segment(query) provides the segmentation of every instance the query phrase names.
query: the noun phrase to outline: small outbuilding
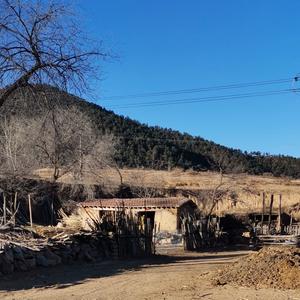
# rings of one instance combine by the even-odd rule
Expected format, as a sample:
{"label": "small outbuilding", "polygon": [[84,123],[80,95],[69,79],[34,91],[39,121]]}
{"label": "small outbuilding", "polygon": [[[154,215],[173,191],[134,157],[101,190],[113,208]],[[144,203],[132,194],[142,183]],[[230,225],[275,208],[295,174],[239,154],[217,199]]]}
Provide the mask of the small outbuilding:
{"label": "small outbuilding", "polygon": [[115,198],[113,199],[99,199],[91,200],[80,203],[79,208],[83,216],[83,221],[87,224],[89,224],[89,219],[93,218],[100,221],[103,216],[109,216],[113,219],[117,212],[123,211],[127,215],[133,216],[138,220],[144,220],[143,223],[150,225],[150,228],[155,232],[157,236],[161,235],[170,237],[181,233],[182,227],[182,220],[186,219],[189,216],[194,214],[197,208],[196,204],[190,199],[179,197],[171,197],[167,198],[142,198],[120,199]]}

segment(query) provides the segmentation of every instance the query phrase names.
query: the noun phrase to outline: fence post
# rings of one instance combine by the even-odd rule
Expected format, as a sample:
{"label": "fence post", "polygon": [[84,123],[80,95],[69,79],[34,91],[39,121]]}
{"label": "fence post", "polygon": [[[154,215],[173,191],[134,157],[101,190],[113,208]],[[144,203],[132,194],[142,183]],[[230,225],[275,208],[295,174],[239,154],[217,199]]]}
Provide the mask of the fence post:
{"label": "fence post", "polygon": [[32,217],[32,209],[31,200],[31,196],[32,195],[28,194],[28,204],[29,210],[30,224],[31,228],[33,226]]}
{"label": "fence post", "polygon": [[3,195],[3,218],[4,226],[6,223],[6,197],[4,193]]}
{"label": "fence post", "polygon": [[[272,212],[274,199],[274,195],[272,193],[271,196],[269,211],[269,216],[268,229],[270,232],[271,227],[272,217]],[[271,232],[267,233],[269,234]]]}
{"label": "fence post", "polygon": [[282,194],[280,194],[279,197],[279,205],[278,220],[278,230],[281,235],[282,232],[282,222],[281,218],[282,210]]}
{"label": "fence post", "polygon": [[16,224],[16,217],[17,203],[17,197],[18,193],[16,191],[15,194],[14,198],[13,213],[14,216],[13,219],[14,227]]}
{"label": "fence post", "polygon": [[265,192],[263,192],[262,197],[262,209],[261,222],[261,226],[263,230],[264,215],[265,213]]}

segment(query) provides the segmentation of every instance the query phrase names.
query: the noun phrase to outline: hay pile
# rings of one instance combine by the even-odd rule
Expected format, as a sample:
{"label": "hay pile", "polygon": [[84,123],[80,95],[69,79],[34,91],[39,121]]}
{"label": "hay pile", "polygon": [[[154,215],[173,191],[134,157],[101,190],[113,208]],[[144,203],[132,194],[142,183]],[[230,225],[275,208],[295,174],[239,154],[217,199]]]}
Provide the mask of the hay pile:
{"label": "hay pile", "polygon": [[300,249],[289,247],[268,247],[241,259],[234,264],[219,271],[213,278],[213,283],[216,285],[222,285],[229,284],[260,288],[267,288],[269,287],[281,289],[296,289],[300,288]]}

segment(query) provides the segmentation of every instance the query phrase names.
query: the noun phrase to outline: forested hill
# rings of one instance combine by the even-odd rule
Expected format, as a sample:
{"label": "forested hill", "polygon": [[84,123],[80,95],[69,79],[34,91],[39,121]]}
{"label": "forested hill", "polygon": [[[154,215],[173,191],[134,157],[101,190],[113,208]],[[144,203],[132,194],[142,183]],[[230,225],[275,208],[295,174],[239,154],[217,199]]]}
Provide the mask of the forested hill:
{"label": "forested hill", "polygon": [[[217,144],[199,137],[194,137],[188,134],[164,128],[148,126],[132,120],[126,117],[117,115],[95,104],[87,102],[72,95],[60,92],[52,88],[47,87],[51,92],[51,103],[57,103],[58,102],[68,106],[76,105],[89,116],[93,122],[94,126],[102,133],[110,133],[114,135],[118,141],[118,148],[116,156],[117,163],[122,167],[141,167],[157,169],[167,169],[178,167],[186,169],[203,170],[218,170],[221,168],[228,173],[242,173],[257,174],[270,173],[276,176],[288,176],[296,178],[300,178],[300,159],[286,156],[275,156],[263,155],[259,153],[245,153],[239,150],[229,148]],[[24,113],[30,115],[44,112],[45,108],[43,102],[39,99],[33,99],[23,92],[21,97],[19,94],[12,99],[0,110],[1,115],[13,113],[15,114]]]}

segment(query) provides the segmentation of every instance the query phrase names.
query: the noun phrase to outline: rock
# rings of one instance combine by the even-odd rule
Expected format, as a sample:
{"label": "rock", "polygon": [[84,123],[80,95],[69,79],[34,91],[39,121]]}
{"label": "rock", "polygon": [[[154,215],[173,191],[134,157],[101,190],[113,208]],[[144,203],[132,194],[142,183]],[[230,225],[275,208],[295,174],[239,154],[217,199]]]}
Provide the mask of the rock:
{"label": "rock", "polygon": [[22,249],[18,247],[14,247],[13,250],[14,255],[14,259],[20,260],[24,260],[24,257]]}
{"label": "rock", "polygon": [[36,256],[36,264],[37,266],[48,267],[49,265],[47,258],[41,253],[38,253]]}
{"label": "rock", "polygon": [[47,249],[45,253],[45,257],[50,261],[51,261],[51,265],[55,265],[60,264],[62,260],[61,261],[61,257],[56,254],[48,249]]}
{"label": "rock", "polygon": [[14,256],[13,252],[11,248],[6,248],[4,252],[0,257],[0,265],[1,267],[0,271],[5,275],[13,273],[14,269]]}
{"label": "rock", "polygon": [[69,249],[65,249],[60,252],[60,256],[61,258],[63,263],[71,263],[74,257],[73,252]]}
{"label": "rock", "polygon": [[48,249],[46,251],[42,253],[38,253],[36,257],[36,265],[44,267],[54,266],[60,264],[61,262],[61,258]]}
{"label": "rock", "polygon": [[35,253],[34,251],[26,249],[22,249],[24,259],[29,259],[34,258],[36,254]]}
{"label": "rock", "polygon": [[9,248],[5,250],[4,256],[7,260],[8,262],[13,263],[14,261],[14,254],[11,248]]}
{"label": "rock", "polygon": [[2,257],[1,272],[6,275],[9,274],[10,274],[14,272],[14,266],[13,262],[9,261],[5,255]]}
{"label": "rock", "polygon": [[36,260],[34,257],[32,258],[25,259],[25,263],[28,269],[34,269],[36,266]]}
{"label": "rock", "polygon": [[80,246],[78,244],[74,244],[72,248],[72,250],[75,255],[79,253],[80,251]]}
{"label": "rock", "polygon": [[91,262],[91,261],[95,261],[95,259],[93,258],[88,250],[87,250],[83,252],[83,258],[88,261]]}
{"label": "rock", "polygon": [[18,271],[27,271],[28,269],[28,268],[24,260],[15,260],[14,263],[14,269]]}

